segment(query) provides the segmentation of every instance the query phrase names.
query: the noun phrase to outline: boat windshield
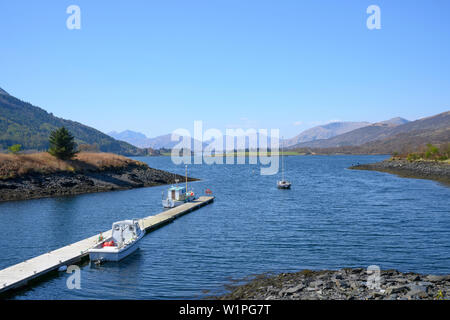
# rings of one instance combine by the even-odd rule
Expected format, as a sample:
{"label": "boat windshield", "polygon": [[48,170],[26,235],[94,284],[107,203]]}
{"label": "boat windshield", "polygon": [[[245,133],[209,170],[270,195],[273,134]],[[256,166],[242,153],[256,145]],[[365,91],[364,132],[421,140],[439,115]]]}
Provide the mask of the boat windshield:
{"label": "boat windshield", "polygon": [[112,229],[112,237],[115,242],[119,244],[128,242],[137,236],[138,236],[140,229],[138,223],[135,221],[130,221],[123,221],[114,223]]}

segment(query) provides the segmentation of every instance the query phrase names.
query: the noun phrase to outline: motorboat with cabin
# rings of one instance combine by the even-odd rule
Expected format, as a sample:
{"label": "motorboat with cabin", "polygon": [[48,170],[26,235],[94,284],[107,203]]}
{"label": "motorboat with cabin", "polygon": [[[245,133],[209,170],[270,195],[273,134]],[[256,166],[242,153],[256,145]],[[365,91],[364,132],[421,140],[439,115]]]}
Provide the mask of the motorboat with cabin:
{"label": "motorboat with cabin", "polygon": [[139,248],[139,242],[145,234],[145,231],[141,229],[138,220],[135,219],[131,220],[126,220],[113,223],[112,228],[112,236],[106,239],[98,239],[102,241],[88,251],[90,260],[95,262],[112,261],[118,261],[128,256]]}
{"label": "motorboat with cabin", "polygon": [[195,196],[194,192],[192,190],[187,192],[185,186],[174,185],[169,188],[167,192],[167,196],[168,197],[164,198],[164,192],[163,195],[162,204],[164,208],[172,208],[190,201],[194,200]]}
{"label": "motorboat with cabin", "polygon": [[164,191],[163,194],[162,204],[164,208],[173,208],[182,204],[195,200],[195,194],[193,190],[188,190],[187,167],[186,165],[186,179],[185,186],[178,186],[178,180],[175,180],[176,184],[169,187],[166,198],[164,198]]}

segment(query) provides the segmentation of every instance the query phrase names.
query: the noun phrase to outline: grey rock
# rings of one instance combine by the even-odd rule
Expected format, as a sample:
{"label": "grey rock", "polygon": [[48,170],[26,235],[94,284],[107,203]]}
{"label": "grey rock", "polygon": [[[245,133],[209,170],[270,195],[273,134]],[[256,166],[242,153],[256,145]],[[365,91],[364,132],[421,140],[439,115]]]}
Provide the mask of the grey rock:
{"label": "grey rock", "polygon": [[302,284],[301,284],[297,285],[297,286],[286,289],[283,291],[287,294],[292,294],[302,290],[305,286]]}
{"label": "grey rock", "polygon": [[416,283],[421,286],[426,286],[426,287],[434,285],[433,284],[433,283],[425,281],[421,281]]}
{"label": "grey rock", "polygon": [[389,295],[395,293],[404,293],[410,290],[409,289],[407,286],[405,286],[399,285],[401,286],[396,286],[388,287],[386,290],[386,294]]}
{"label": "grey rock", "polygon": [[313,287],[317,288],[318,287],[323,286],[324,282],[325,281],[318,280],[316,281],[314,281],[309,284],[309,287]]}
{"label": "grey rock", "polygon": [[425,278],[429,281],[433,282],[450,281],[450,275],[429,275]]}
{"label": "grey rock", "polygon": [[428,286],[419,285],[415,284],[407,284],[407,288],[408,287],[410,291],[422,291],[426,292],[428,287]]}
{"label": "grey rock", "polygon": [[335,283],[338,288],[344,289],[349,288],[349,285],[344,281],[339,280],[335,280]]}
{"label": "grey rock", "polygon": [[420,298],[426,298],[428,295],[426,291],[425,290],[417,289],[410,289],[412,290],[407,293],[406,294],[407,297],[411,297],[416,296]]}

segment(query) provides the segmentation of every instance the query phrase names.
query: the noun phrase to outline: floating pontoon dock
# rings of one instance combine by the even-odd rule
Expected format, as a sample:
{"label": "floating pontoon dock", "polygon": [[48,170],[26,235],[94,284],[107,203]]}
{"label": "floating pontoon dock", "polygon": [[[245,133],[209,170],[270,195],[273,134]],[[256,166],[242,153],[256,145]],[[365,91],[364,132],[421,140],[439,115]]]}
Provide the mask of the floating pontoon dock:
{"label": "floating pontoon dock", "polygon": [[[66,246],[25,261],[2,270],[0,270],[0,293],[26,285],[29,281],[44,275],[61,267],[70,265],[79,262],[84,258],[88,256],[88,250],[98,243],[99,234]],[[214,201],[214,196],[201,196],[199,199],[186,203],[153,216],[150,216],[139,220],[142,230],[148,231],[156,229],[164,225],[185,214],[197,209]],[[111,230],[102,233],[104,238],[111,236]]]}

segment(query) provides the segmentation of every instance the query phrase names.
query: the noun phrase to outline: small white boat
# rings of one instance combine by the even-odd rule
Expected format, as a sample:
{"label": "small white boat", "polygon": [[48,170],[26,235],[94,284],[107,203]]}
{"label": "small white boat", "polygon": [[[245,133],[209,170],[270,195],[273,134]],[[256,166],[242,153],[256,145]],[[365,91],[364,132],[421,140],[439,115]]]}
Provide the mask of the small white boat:
{"label": "small white boat", "polygon": [[290,189],[291,185],[291,183],[285,180],[282,180],[277,182],[277,187],[280,189]]}
{"label": "small white boat", "polygon": [[166,198],[164,198],[164,192],[163,195],[162,204],[164,208],[172,208],[185,203],[195,200],[195,194],[192,189],[187,192],[188,187],[187,176],[187,165],[186,168],[186,183],[185,187],[181,186],[178,186],[178,180],[176,180],[176,185],[173,185],[168,189]]}
{"label": "small white boat", "polygon": [[115,222],[112,226],[112,236],[104,240],[88,251],[90,260],[95,262],[112,261],[119,261],[135,251],[139,248],[139,242],[145,234],[145,231],[142,231],[137,220],[125,220],[123,221]]}
{"label": "small white boat", "polygon": [[289,181],[285,180],[284,175],[284,170],[285,166],[284,161],[284,152],[282,147],[281,154],[282,160],[281,164],[282,174],[282,179],[278,181],[277,180],[277,185],[278,189],[289,189],[291,188],[291,184]]}

